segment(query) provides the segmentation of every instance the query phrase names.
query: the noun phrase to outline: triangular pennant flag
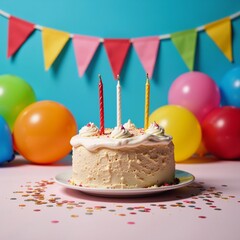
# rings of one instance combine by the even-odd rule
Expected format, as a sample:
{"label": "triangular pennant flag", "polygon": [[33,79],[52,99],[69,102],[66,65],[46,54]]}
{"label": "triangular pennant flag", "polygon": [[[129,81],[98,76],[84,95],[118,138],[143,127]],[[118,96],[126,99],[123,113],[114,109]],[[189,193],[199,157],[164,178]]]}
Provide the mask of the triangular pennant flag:
{"label": "triangular pennant flag", "polygon": [[83,76],[95,53],[100,43],[100,39],[96,37],[83,36],[79,35],[74,35],[73,38],[73,42],[75,55],[78,69],[78,72],[80,76]]}
{"label": "triangular pennant flag", "polygon": [[120,73],[129,49],[131,43],[129,39],[104,39],[104,46],[106,50],[108,57],[114,76],[115,79]]}
{"label": "triangular pennant flag", "polygon": [[149,78],[152,78],[156,61],[160,41],[159,37],[146,37],[142,38],[138,38],[132,39],[133,45],[142,64],[146,72],[149,76]]}
{"label": "triangular pennant flag", "polygon": [[44,27],[42,30],[42,34],[43,52],[44,56],[45,70],[48,70],[58,56],[65,45],[69,39],[71,34],[53,29],[47,28]]}
{"label": "triangular pennant flag", "polygon": [[7,57],[11,57],[22,45],[27,39],[35,29],[34,27],[35,25],[31,23],[21,19],[17,18],[13,16],[10,16],[8,26],[8,44]]}
{"label": "triangular pennant flag", "polygon": [[232,30],[231,19],[228,17],[212,23],[211,23],[205,26],[205,29],[210,38],[211,38],[223,53],[228,59],[230,61],[231,61],[233,60],[232,55]]}
{"label": "triangular pennant flag", "polygon": [[179,32],[171,34],[171,39],[173,43],[177,49],[182,58],[189,69],[191,72],[194,68],[195,52],[197,40],[197,33],[195,29],[191,29],[193,30],[182,31],[184,32]]}

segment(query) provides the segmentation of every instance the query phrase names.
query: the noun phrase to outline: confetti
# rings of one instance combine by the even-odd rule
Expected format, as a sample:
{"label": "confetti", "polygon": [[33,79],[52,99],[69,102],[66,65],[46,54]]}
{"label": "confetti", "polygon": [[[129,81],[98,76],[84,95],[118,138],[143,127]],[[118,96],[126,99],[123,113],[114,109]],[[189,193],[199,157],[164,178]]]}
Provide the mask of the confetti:
{"label": "confetti", "polygon": [[[125,203],[112,205],[108,202],[109,206],[99,205],[91,206],[91,202],[77,201],[69,199],[64,199],[53,192],[49,193],[54,182],[51,180],[43,180],[35,182],[29,182],[20,186],[21,189],[13,192],[14,196],[9,198],[12,201],[21,202],[17,205],[24,210],[28,206],[41,206],[41,208],[33,208],[33,212],[39,212],[44,209],[57,207],[59,208],[63,207],[72,211],[78,211],[75,213],[68,216],[76,219],[80,218],[80,214],[87,215],[100,214],[100,212],[107,212],[113,216],[120,216],[125,217],[130,216],[137,219],[137,215],[150,213],[157,209],[166,211],[171,208],[172,209],[186,208],[193,211],[198,210],[199,212],[207,210],[206,208],[219,212],[218,214],[222,214],[223,210],[221,202],[230,201],[235,201],[236,203],[240,203],[239,199],[232,195],[227,195],[222,191],[218,191],[221,189],[227,190],[228,185],[224,184],[217,186],[204,187],[204,182],[196,182],[186,187],[193,193],[187,198],[185,196],[177,195],[173,201],[161,203],[162,202],[146,203],[143,205],[136,205]],[[196,218],[203,219],[207,218],[207,216],[201,215]],[[130,221],[126,223],[133,226],[136,221]],[[59,223],[59,220],[52,220],[51,223]],[[194,194],[195,190],[200,194]],[[25,204],[21,203],[23,200]]]}
{"label": "confetti", "polygon": [[59,223],[59,221],[57,220],[52,220],[51,223]]}
{"label": "confetti", "polygon": [[126,216],[126,214],[117,214],[120,216]]}
{"label": "confetti", "polygon": [[19,207],[26,207],[26,205],[24,204],[19,204]]}
{"label": "confetti", "polygon": [[33,211],[38,212],[42,211],[39,209],[34,209]]}

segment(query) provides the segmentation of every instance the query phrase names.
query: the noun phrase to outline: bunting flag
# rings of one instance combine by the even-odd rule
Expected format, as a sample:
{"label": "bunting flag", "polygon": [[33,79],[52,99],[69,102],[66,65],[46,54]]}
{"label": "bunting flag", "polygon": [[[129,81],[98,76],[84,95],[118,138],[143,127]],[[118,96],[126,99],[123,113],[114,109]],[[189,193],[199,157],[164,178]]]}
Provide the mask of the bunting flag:
{"label": "bunting flag", "polygon": [[35,25],[31,23],[21,19],[12,16],[9,17],[8,28],[8,41],[7,56],[8,58],[15,54],[17,51],[23,44],[28,38],[35,29],[34,27]]}
{"label": "bunting flag", "polygon": [[107,53],[108,57],[113,73],[115,80],[117,77],[117,75],[120,75],[122,67],[123,67],[124,61],[126,57],[131,43],[129,39],[104,39],[104,46]]}
{"label": "bunting flag", "polygon": [[73,38],[73,43],[76,60],[77,64],[78,72],[80,77],[83,76],[95,53],[100,43],[100,39],[96,37],[83,36],[79,35],[74,35]]}
{"label": "bunting flag", "polygon": [[192,71],[194,68],[195,52],[197,40],[197,33],[195,29],[191,29],[193,30],[182,31],[184,32],[179,32],[171,34],[171,39],[173,43],[177,49],[183,60],[187,66],[190,71]]}
{"label": "bunting flag", "polygon": [[233,58],[232,57],[232,30],[231,19],[228,17],[209,24],[208,23],[205,27],[205,29],[210,38],[211,38],[223,53],[230,62],[232,62]]}
{"label": "bunting flag", "polygon": [[42,30],[42,36],[43,50],[44,58],[45,70],[48,70],[56,59],[65,45],[69,39],[71,34],[53,29],[43,27]]}
{"label": "bunting flag", "polygon": [[146,72],[149,76],[149,78],[152,78],[157,57],[159,48],[160,38],[158,37],[144,37],[142,38],[138,38],[132,39],[132,42],[136,52]]}
{"label": "bunting flag", "polygon": [[148,74],[150,78],[152,78],[157,59],[160,41],[171,39],[178,52],[179,52],[183,60],[190,71],[194,70],[194,63],[198,32],[205,31],[231,63],[233,61],[232,44],[232,21],[235,19],[240,17],[240,11],[234,13],[229,16],[205,25],[199,26],[194,29],[180,32],[165,34],[157,36],[143,37],[131,39],[100,39],[96,37],[84,36],[77,34],[73,34],[57,30],[34,24],[16,17],[12,16],[8,13],[0,9],[0,15],[8,19],[8,41],[7,56],[8,58],[14,55],[34,31],[35,30],[41,31],[42,35],[42,43],[45,69],[48,70],[54,62],[70,38],[72,38],[79,76],[83,76],[87,69],[100,43],[103,42],[111,67],[115,79],[119,73],[120,74],[129,49],[132,44],[144,69]]}

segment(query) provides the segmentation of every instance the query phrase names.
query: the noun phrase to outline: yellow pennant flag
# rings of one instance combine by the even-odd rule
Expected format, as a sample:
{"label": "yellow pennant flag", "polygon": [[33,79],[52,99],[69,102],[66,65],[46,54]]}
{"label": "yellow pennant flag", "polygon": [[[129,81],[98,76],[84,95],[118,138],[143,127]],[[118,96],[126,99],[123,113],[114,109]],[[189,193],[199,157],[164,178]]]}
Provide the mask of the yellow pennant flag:
{"label": "yellow pennant flag", "polygon": [[205,26],[205,29],[207,33],[211,38],[224,54],[228,59],[228,60],[232,62],[233,58],[232,57],[232,30],[231,19],[228,17],[225,18],[209,24]]}
{"label": "yellow pennant flag", "polygon": [[43,50],[44,58],[45,70],[48,70],[51,66],[60,53],[63,48],[69,39],[71,34],[53,29],[47,28],[44,27],[42,30],[42,36]]}

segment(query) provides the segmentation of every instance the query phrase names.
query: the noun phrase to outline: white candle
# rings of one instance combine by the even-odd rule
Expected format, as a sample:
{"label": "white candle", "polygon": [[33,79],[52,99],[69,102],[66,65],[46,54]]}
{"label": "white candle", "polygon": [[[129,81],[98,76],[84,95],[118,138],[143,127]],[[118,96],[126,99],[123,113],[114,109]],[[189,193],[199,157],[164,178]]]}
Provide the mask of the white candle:
{"label": "white candle", "polygon": [[121,93],[120,78],[118,74],[117,77],[117,85],[116,89],[117,93],[117,127],[121,127]]}

